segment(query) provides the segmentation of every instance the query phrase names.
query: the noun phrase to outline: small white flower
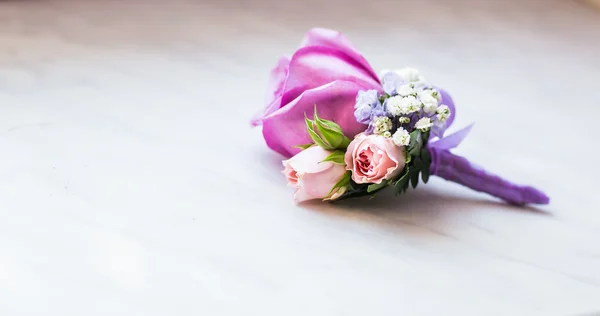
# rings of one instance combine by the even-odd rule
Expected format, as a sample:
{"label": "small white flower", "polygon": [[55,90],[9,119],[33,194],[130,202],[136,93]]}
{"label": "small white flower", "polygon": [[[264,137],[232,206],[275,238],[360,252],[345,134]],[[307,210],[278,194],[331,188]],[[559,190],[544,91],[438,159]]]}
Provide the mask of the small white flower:
{"label": "small white flower", "polygon": [[392,135],[390,131],[387,131],[383,133],[382,136],[387,137],[385,138],[390,138]]}
{"label": "small white flower", "polygon": [[430,94],[424,94],[420,96],[420,99],[423,104],[423,109],[426,113],[430,115],[435,113],[438,107],[438,103],[437,99]]}
{"label": "small white flower", "polygon": [[402,124],[410,123],[410,118],[408,117],[401,117],[397,120]]}
{"label": "small white flower", "polygon": [[392,137],[392,140],[396,146],[408,146],[410,143],[410,135],[408,131],[403,128],[399,127]]}
{"label": "small white flower", "polygon": [[402,109],[401,114],[410,114],[416,112],[420,110],[422,105],[420,101],[415,98],[417,97],[411,96],[407,96],[409,97],[404,97],[401,102],[401,107]]}
{"label": "small white flower", "polygon": [[398,96],[390,97],[387,101],[387,106],[386,104],[387,109],[392,115],[397,116],[404,115],[416,112],[420,110],[421,106],[421,102],[411,95],[406,97]]}
{"label": "small white flower", "polygon": [[428,130],[433,126],[433,124],[430,118],[426,117],[422,118],[416,122],[415,127],[415,128],[420,130],[423,132],[427,131]]}
{"label": "small white flower", "polygon": [[437,117],[440,122],[444,122],[451,116],[451,112],[448,106],[446,105],[442,105],[437,108]]}
{"label": "small white flower", "polygon": [[430,96],[434,98],[438,101],[438,103],[442,101],[441,95],[437,90],[429,88],[428,88],[419,92],[419,97],[422,98],[426,98]]}
{"label": "small white flower", "polygon": [[404,85],[400,85],[396,90],[398,95],[403,96],[407,96],[415,94],[416,92],[414,88],[414,84],[402,84]]}
{"label": "small white flower", "polygon": [[401,114],[402,112],[402,97],[400,96],[395,96],[388,98],[386,102],[386,107],[387,111],[391,113],[392,115],[397,116]]}
{"label": "small white flower", "polygon": [[423,83],[425,82],[425,78],[420,74],[418,70],[413,68],[408,67],[402,69],[396,70],[396,72],[404,82]]}
{"label": "small white flower", "polygon": [[451,114],[451,112],[448,106],[446,105],[440,105],[437,109],[437,113],[442,114]]}
{"label": "small white flower", "polygon": [[374,129],[373,132],[374,134],[381,135],[390,130],[391,130],[392,126],[392,122],[390,118],[388,117],[376,117],[373,122]]}

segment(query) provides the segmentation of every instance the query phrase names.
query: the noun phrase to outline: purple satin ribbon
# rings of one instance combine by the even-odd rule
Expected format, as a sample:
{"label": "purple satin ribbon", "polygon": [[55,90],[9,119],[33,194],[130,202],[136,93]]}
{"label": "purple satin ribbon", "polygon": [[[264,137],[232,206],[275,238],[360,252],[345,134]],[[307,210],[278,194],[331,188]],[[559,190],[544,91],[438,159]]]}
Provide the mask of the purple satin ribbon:
{"label": "purple satin ribbon", "polygon": [[452,154],[449,150],[458,146],[466,137],[474,124],[471,124],[455,133],[431,143],[427,146],[432,158],[430,169],[431,174],[442,178],[465,186],[477,191],[486,193],[504,200],[509,203],[518,205],[533,204],[548,204],[550,199],[547,195],[533,187],[517,185],[474,165],[465,158]]}

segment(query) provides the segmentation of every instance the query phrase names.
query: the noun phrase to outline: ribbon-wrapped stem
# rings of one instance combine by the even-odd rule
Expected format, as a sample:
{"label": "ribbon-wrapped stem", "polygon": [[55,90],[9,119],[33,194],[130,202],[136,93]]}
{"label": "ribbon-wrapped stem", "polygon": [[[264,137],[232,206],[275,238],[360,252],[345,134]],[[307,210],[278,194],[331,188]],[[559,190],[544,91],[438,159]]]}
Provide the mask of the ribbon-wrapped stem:
{"label": "ribbon-wrapped stem", "polygon": [[465,186],[477,191],[486,193],[504,200],[509,203],[518,205],[533,204],[549,204],[549,197],[542,192],[530,186],[523,186],[512,183],[502,178],[472,164],[465,158],[455,155],[448,150],[441,150],[431,147],[430,152],[432,156],[431,174],[442,178]]}
{"label": "ribbon-wrapped stem", "polygon": [[451,135],[444,137],[437,141],[428,144],[428,149],[431,155],[432,161],[430,168],[430,173],[445,179],[465,186],[477,191],[486,193],[504,200],[509,203],[518,205],[533,204],[549,204],[549,197],[539,190],[530,186],[517,185],[474,165],[465,158],[453,154],[449,150],[459,145],[469,133],[473,125],[470,125]]}

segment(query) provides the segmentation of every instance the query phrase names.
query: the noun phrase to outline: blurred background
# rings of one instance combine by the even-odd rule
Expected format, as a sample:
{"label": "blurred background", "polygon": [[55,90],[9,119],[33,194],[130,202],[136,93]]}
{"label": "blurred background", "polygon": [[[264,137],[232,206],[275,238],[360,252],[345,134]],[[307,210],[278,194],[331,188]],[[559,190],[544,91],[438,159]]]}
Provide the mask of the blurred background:
{"label": "blurred background", "polygon": [[[308,315],[575,315],[600,311],[600,226],[596,137],[600,67],[600,8],[596,0],[424,0],[420,1],[144,0],[25,0],[0,2],[0,315],[220,315],[261,314]],[[264,106],[268,74],[279,56],[293,53],[307,29],[318,26],[341,30],[376,69],[415,66],[431,82],[451,92],[458,109],[454,128],[478,122],[458,152],[516,182],[537,184],[553,198],[546,208],[521,210],[437,179],[397,201],[388,196],[352,205],[294,205],[279,171],[281,157],[267,150],[259,129],[250,130],[249,119]]]}

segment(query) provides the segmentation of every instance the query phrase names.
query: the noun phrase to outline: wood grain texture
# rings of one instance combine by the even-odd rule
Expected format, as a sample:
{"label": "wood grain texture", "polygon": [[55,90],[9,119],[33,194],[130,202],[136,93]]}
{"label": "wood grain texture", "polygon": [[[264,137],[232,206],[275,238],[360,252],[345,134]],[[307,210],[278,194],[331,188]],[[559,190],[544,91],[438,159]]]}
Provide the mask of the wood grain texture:
{"label": "wood grain texture", "polygon": [[[346,1],[212,0],[82,1],[0,1],[0,315],[578,315],[600,313],[600,209],[597,137],[600,71],[600,14],[577,1],[540,1]],[[294,205],[281,173],[281,158],[266,149],[259,129],[250,130],[248,120],[263,104],[268,71],[279,55],[292,53],[306,30],[316,25],[344,31],[376,69],[409,66],[420,68],[427,78],[451,92],[459,108],[455,128],[477,121],[473,132],[457,152],[517,182],[536,184],[553,198],[549,207],[517,208],[437,179],[397,200],[383,194],[374,200],[340,204]]]}

